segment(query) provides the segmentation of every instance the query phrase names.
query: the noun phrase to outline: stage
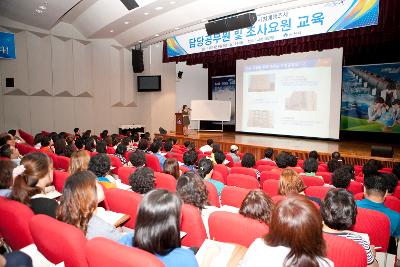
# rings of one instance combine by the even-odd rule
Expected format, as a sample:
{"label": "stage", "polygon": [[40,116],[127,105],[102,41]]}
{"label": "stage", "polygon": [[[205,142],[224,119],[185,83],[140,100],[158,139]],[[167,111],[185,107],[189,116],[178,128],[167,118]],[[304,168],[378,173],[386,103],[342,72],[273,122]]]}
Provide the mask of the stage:
{"label": "stage", "polygon": [[156,134],[156,136],[163,136],[165,139],[169,137],[174,137],[178,139],[178,143],[182,144],[186,140],[194,142],[197,148],[204,145],[209,138],[213,139],[215,143],[219,143],[223,151],[228,151],[231,145],[235,144],[239,146],[239,152],[249,152],[254,154],[257,160],[263,157],[265,148],[272,147],[276,152],[283,151],[287,151],[293,153],[301,159],[307,158],[308,152],[312,150],[318,151],[322,161],[329,161],[332,152],[339,151],[347,163],[361,165],[365,163],[368,159],[373,158],[381,161],[385,167],[393,167],[395,162],[400,162],[400,145],[394,146],[394,157],[390,158],[370,157],[371,145],[381,145],[378,143],[371,143],[352,141],[330,141],[290,137],[285,137],[227,132],[226,133],[201,131],[199,132],[191,130],[189,136],[185,136],[174,133],[169,133],[165,135]]}

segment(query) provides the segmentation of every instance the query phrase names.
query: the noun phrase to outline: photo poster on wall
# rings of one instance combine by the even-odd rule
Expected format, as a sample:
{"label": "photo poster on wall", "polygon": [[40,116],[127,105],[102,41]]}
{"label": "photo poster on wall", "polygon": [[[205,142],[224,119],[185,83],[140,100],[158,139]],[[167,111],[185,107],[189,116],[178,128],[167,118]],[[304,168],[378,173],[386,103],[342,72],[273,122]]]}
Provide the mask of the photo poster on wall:
{"label": "photo poster on wall", "polygon": [[387,63],[385,64],[363,65],[347,66],[343,67],[342,103],[341,104],[341,130],[352,131],[395,133],[400,134],[400,63]]}
{"label": "photo poster on wall", "polygon": [[[215,76],[211,78],[212,100],[229,101],[231,102],[231,120],[228,122],[224,122],[224,125],[235,125],[236,121],[235,122],[236,116],[235,112],[236,106],[236,75],[228,75],[226,76]],[[220,122],[212,122],[215,123],[220,124]]]}

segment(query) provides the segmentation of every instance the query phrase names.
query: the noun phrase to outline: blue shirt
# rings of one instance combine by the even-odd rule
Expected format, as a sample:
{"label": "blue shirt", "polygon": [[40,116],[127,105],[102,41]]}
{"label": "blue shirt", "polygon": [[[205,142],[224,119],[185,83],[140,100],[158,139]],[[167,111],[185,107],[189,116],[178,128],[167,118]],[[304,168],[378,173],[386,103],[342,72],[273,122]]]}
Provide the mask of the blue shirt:
{"label": "blue shirt", "polygon": [[183,248],[176,248],[166,255],[156,255],[165,265],[167,267],[197,267],[199,266],[196,259],[194,254],[191,250]]}
{"label": "blue shirt", "polygon": [[224,188],[224,184],[222,182],[209,178],[207,181],[211,183],[216,187],[218,194],[218,196],[220,196],[223,188]]}
{"label": "blue shirt", "polygon": [[400,214],[384,206],[384,203],[377,203],[370,200],[366,198],[362,199],[364,200],[360,200],[356,201],[357,206],[361,208],[364,208],[378,211],[383,213],[388,216],[388,217],[390,221],[390,235],[395,237],[399,237],[400,235]]}
{"label": "blue shirt", "polygon": [[163,166],[166,159],[161,153],[154,153],[154,154],[158,159],[160,164],[161,170],[163,170]]}

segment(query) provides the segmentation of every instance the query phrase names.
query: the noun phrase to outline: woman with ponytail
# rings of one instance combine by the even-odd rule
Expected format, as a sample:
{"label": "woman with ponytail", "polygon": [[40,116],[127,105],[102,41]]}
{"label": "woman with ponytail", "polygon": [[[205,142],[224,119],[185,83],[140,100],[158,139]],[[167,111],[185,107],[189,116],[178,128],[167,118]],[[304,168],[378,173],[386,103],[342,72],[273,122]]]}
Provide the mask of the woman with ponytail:
{"label": "woman with ponytail", "polygon": [[45,214],[52,217],[55,217],[55,211],[58,205],[56,200],[45,197],[45,188],[53,182],[53,164],[50,158],[46,154],[39,152],[28,153],[21,161],[21,164],[13,170],[13,176],[15,179],[10,196],[10,199],[18,201],[30,207],[35,214]]}
{"label": "woman with ponytail", "polygon": [[198,173],[202,179],[203,178],[206,182],[207,181],[213,184],[216,188],[219,196],[221,195],[222,190],[224,186],[224,184],[218,181],[211,178],[212,177],[213,169],[213,164],[211,160],[205,157],[204,157],[199,161],[198,166]]}

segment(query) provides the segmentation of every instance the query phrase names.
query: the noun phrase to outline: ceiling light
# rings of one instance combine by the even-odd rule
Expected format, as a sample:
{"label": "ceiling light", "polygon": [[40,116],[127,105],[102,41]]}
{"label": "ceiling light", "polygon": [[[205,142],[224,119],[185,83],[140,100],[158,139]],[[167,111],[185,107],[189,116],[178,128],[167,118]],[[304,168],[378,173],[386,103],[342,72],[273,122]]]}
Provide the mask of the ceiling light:
{"label": "ceiling light", "polygon": [[171,1],[170,3],[171,5],[177,3],[175,1]]}
{"label": "ceiling light", "polygon": [[178,27],[173,28],[176,30],[177,30],[181,29]]}
{"label": "ceiling light", "polygon": [[162,10],[164,8],[160,6],[158,7],[156,7],[155,10]]}
{"label": "ceiling light", "polygon": [[142,43],[142,41],[137,41],[140,43]]}
{"label": "ceiling light", "polygon": [[144,15],[146,15],[146,16],[150,14],[151,13],[145,12]]}
{"label": "ceiling light", "polygon": [[109,31],[112,33],[115,31],[113,29]]}
{"label": "ceiling light", "polygon": [[36,9],[35,12],[39,14],[42,14],[43,12],[44,11],[40,9]]}
{"label": "ceiling light", "polygon": [[38,9],[45,10],[46,10],[47,7],[43,5],[42,5],[38,7]]}
{"label": "ceiling light", "polygon": [[125,25],[129,24],[129,21],[125,21],[124,23]]}
{"label": "ceiling light", "polygon": [[159,35],[160,34],[155,34],[155,37],[158,37]]}

